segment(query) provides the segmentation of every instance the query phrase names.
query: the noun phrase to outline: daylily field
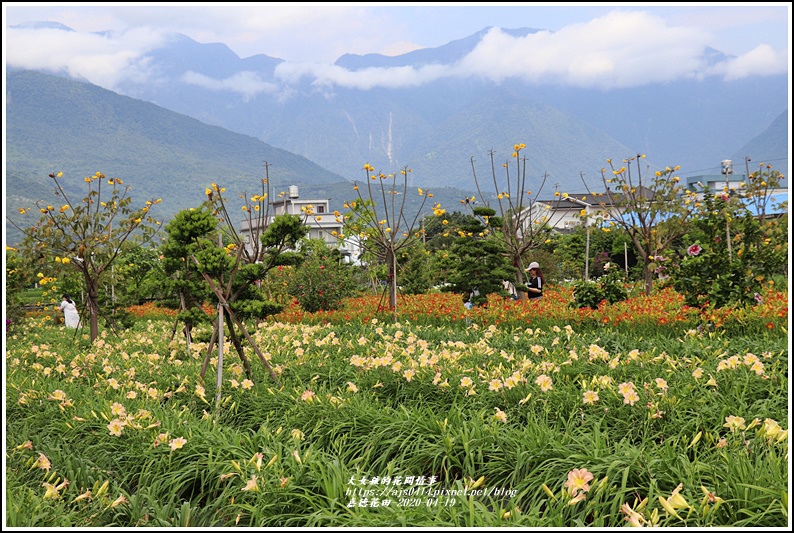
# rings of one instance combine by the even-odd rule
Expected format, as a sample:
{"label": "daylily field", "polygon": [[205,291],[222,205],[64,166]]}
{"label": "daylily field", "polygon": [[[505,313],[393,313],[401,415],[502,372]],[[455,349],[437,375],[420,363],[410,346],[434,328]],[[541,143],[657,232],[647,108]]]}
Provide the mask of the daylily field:
{"label": "daylily field", "polygon": [[153,305],[131,309],[138,318],[131,330],[106,331],[91,345],[85,331],[66,330],[47,315],[29,318],[25,327],[7,336],[5,369],[6,421],[6,525],[14,527],[116,526],[399,527],[404,526],[507,527],[566,527],[681,526],[784,527],[789,525],[789,466],[788,293],[768,286],[758,306],[709,312],[684,306],[681,297],[669,290],[592,310],[571,309],[569,290],[551,290],[538,302],[516,302],[493,297],[485,308],[466,311],[458,295],[400,296],[396,314],[379,309],[380,295],[350,299],[341,310],[307,315],[295,307],[247,329],[279,378],[275,382],[248,342],[243,342],[254,373],[249,379],[228,335],[223,344],[222,387],[217,391],[218,353],[214,350],[203,382],[199,375],[212,329],[202,325],[189,349],[179,332],[169,344],[175,319]]}

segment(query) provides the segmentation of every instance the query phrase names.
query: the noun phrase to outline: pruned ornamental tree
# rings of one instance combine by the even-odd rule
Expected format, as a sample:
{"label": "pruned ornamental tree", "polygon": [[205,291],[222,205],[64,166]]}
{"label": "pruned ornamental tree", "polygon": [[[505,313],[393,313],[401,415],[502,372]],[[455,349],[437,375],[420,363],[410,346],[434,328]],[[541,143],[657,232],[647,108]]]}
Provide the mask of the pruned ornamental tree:
{"label": "pruned ornamental tree", "polygon": [[207,204],[218,221],[217,230],[221,236],[220,241],[230,257],[235,258],[232,270],[234,280],[222,280],[233,285],[224,290],[228,295],[228,302],[239,317],[261,319],[281,311],[284,306],[266,300],[262,291],[258,290],[261,281],[267,278],[268,272],[278,266],[299,265],[303,259],[298,246],[308,234],[310,229],[304,223],[310,214],[292,215],[273,213],[273,204],[268,200],[269,164],[265,161],[266,177],[259,181],[258,190],[252,194],[246,191],[237,194],[240,201],[239,210],[243,214],[242,226],[230,213],[239,211],[231,206],[224,194],[226,189],[213,183],[211,189],[206,189]]}
{"label": "pruned ornamental tree", "polygon": [[505,239],[500,236],[498,231],[493,233],[482,220],[489,220],[496,225],[493,208],[477,207],[473,209],[475,215],[469,224],[465,224],[456,229],[457,237],[450,249],[450,261],[454,266],[450,268],[447,279],[448,285],[444,286],[443,291],[460,294],[464,302],[470,301],[475,307],[486,304],[489,294],[496,293],[507,296],[501,281],[513,279],[516,274],[515,268],[511,264],[506,251]]}
{"label": "pruned ornamental tree", "polygon": [[[183,210],[167,227],[169,237],[163,247],[163,255],[169,258],[167,271],[173,279],[185,281],[174,285],[185,290],[183,315],[189,320],[201,318],[195,311],[207,294],[206,287],[218,302],[219,319],[215,324],[201,371],[203,379],[214,345],[223,338],[223,315],[227,316],[230,323],[228,329],[231,340],[243,363],[247,376],[253,380],[251,367],[242,347],[241,337],[247,340],[274,380],[278,382],[276,375],[243,324],[245,318],[261,318],[279,311],[283,306],[265,301],[256,284],[267,276],[268,271],[278,266],[297,264],[302,258],[296,250],[308,231],[301,216],[285,214],[270,217],[268,210],[267,193],[264,189],[268,179],[263,179],[261,193],[250,196],[245,192],[239,196],[244,200],[240,210],[249,215],[247,223],[252,237],[249,242],[234,226],[224,194],[225,189],[214,183],[206,190],[207,200],[199,209]],[[204,285],[197,283],[199,276]]]}
{"label": "pruned ornamental tree", "polygon": [[[89,315],[90,340],[94,341],[98,335],[99,302],[98,297],[101,285],[107,282],[107,274],[118,257],[124,243],[135,234],[141,244],[149,242],[157,231],[161,222],[153,218],[149,213],[152,206],[161,203],[160,199],[149,199],[141,207],[133,208],[128,186],[120,187],[124,182],[119,178],[109,178],[99,172],[84,179],[87,189],[85,197],[79,201],[73,201],[66,192],[61,184],[63,172],[49,174],[55,185],[55,199],[51,202],[37,201],[35,205],[41,217],[25,228],[7,217],[8,221],[25,235],[19,248],[32,264],[55,265],[56,271],[66,268],[76,269],[81,275],[86,301],[82,316]],[[31,208],[19,208],[20,214],[32,217]]]}
{"label": "pruned ornamental tree", "polygon": [[189,258],[200,251],[202,246],[212,246],[216,239],[212,238],[218,222],[216,218],[207,207],[197,209],[186,209],[179,212],[165,226],[166,237],[160,247],[160,253],[165,276],[162,282],[163,292],[166,296],[165,305],[179,310],[172,333],[172,339],[178,324],[182,323],[188,351],[191,351],[192,331],[195,326],[210,319],[201,306],[212,297],[212,292],[194,263]]}
{"label": "pruned ornamental tree", "polygon": [[[367,175],[365,196],[361,191],[361,187],[355,182],[356,199],[345,202],[344,208],[348,210],[344,215],[335,211],[336,221],[343,224],[342,232],[332,233],[338,240],[353,239],[358,241],[365,253],[386,264],[388,275],[389,309],[395,314],[397,305],[397,262],[399,251],[414,245],[422,238],[423,230],[419,227],[420,216],[426,202],[433,195],[418,187],[418,194],[421,198],[421,204],[413,216],[406,214],[407,185],[408,174],[412,171],[406,167],[401,170],[402,184],[398,186],[396,174],[376,173],[371,165],[365,164],[364,169]],[[445,212],[437,203],[433,209],[435,216],[442,216]]]}

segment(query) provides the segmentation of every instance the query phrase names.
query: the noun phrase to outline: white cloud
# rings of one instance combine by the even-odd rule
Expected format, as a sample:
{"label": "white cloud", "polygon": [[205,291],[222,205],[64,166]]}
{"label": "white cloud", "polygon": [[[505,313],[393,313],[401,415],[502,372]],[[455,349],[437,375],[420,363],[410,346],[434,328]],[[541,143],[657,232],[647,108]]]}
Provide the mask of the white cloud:
{"label": "white cloud", "polygon": [[272,83],[262,80],[257,73],[246,71],[240,72],[229,78],[222,80],[216,80],[199,73],[189,71],[184,74],[182,79],[185,83],[206,88],[215,91],[227,91],[239,93],[243,96],[245,101],[261,93],[274,93],[278,91],[278,86]]}
{"label": "white cloud", "polygon": [[[284,62],[277,67],[275,79],[287,86],[279,88],[255,74],[242,72],[225,80],[215,80],[197,73],[189,73],[184,80],[210,89],[235,91],[247,99],[262,92],[287,94],[290,85],[307,78],[317,87],[327,89],[335,86],[366,90],[376,87],[412,87],[445,78],[479,77],[498,82],[514,77],[534,84],[550,84],[607,89],[637,86],[705,76],[723,76],[727,81],[749,76],[788,72],[788,55],[763,44],[739,57],[717,65],[707,66],[702,59],[704,51],[713,38],[705,30],[689,25],[672,25],[664,19],[646,12],[617,10],[586,22],[568,25],[555,32],[545,31],[523,37],[514,37],[496,29],[492,30],[471,53],[456,64],[390,68],[375,68],[352,71],[330,64],[302,62]],[[364,53],[369,29],[365,10],[350,7],[316,10],[304,5],[293,8],[287,6],[227,9],[219,7],[198,10],[175,6],[159,7],[157,27],[142,26],[105,35],[49,29],[6,28],[6,61],[9,66],[33,69],[67,70],[105,88],[114,89],[123,79],[143,83],[152,76],[146,54],[164,44],[168,26],[177,24],[191,31],[182,31],[200,42],[225,42],[219,28],[235,28],[237,38],[254,41],[258,32],[279,35],[286,31],[292,34],[283,41],[301,40],[299,32],[311,32],[307,45],[326,35],[330,47],[341,27],[359,37],[360,50],[349,49],[338,52]],[[119,10],[113,13],[127,24],[151,24],[151,12]],[[399,44],[406,50],[415,46],[407,41]],[[279,53],[268,50],[267,55],[279,58]]]}
{"label": "white cloud", "polygon": [[356,53],[360,50],[347,48],[356,42],[355,35],[362,36],[356,46],[369,52],[365,45],[373,40],[365,7],[352,5],[313,5],[262,3],[229,3],[212,5],[172,5],[111,10],[118,26],[128,27],[145,25],[155,27],[164,31],[176,32],[186,35],[199,42],[208,43],[222,42],[241,57],[264,53],[270,56],[287,60],[317,60],[318,56],[336,58],[345,53]]}
{"label": "white cloud", "polygon": [[131,80],[141,83],[148,78],[148,60],[145,53],[160,46],[165,42],[162,33],[145,28],[132,29],[126,32],[103,35],[90,33],[83,33],[54,29],[29,29],[7,28],[6,62],[8,66],[29,69],[45,69],[53,71],[65,70],[74,76],[82,76],[92,83],[111,90],[122,80]]}
{"label": "white cloud", "polygon": [[721,75],[730,80],[750,75],[783,73],[787,71],[787,55],[776,55],[770,47],[762,46],[739,58],[720,65],[708,67],[702,58],[711,36],[701,30],[691,27],[666,25],[663,19],[644,12],[616,11],[584,23],[570,25],[555,33],[544,31],[522,37],[514,37],[497,29],[490,31],[473,51],[455,65],[428,65],[420,67],[375,68],[350,71],[335,66],[310,63],[283,63],[277,68],[276,76],[287,83],[294,83],[303,78],[312,78],[317,86],[336,86],[366,90],[376,87],[405,87],[419,85],[443,78],[476,76],[496,82],[511,78],[519,78],[534,84],[554,84],[605,89],[631,87],[710,75]]}
{"label": "white cloud", "polygon": [[760,45],[744,55],[729,60],[719,64],[712,68],[711,72],[716,75],[721,75],[727,80],[734,80],[754,76],[760,76],[787,73],[789,66],[789,58],[787,53],[776,53],[769,45]]}
{"label": "white cloud", "polygon": [[380,87],[398,88],[416,86],[453,75],[453,67],[441,65],[428,65],[417,68],[411,67],[369,68],[353,71],[338,66],[312,63],[281,63],[276,67],[275,76],[286,83],[296,83],[303,78],[313,78],[313,84],[318,87],[335,86],[365,90]]}
{"label": "white cloud", "polygon": [[497,81],[511,77],[517,77],[533,83],[550,83],[588,87],[609,88],[635,86],[693,76],[701,69],[700,57],[706,45],[707,35],[690,28],[666,27],[662,19],[640,12],[614,12],[586,23],[570,25],[555,33],[543,32],[516,39],[499,31],[490,31],[474,51],[465,58],[461,65],[461,70]]}

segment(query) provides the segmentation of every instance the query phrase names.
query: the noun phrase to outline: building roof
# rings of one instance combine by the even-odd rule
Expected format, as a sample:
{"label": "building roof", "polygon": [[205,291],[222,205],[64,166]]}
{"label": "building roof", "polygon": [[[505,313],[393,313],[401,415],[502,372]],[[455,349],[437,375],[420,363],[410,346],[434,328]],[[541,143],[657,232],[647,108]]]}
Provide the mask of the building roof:
{"label": "building roof", "polygon": [[[580,210],[584,207],[589,206],[595,208],[609,208],[614,206],[616,202],[612,201],[620,197],[622,193],[616,192],[606,192],[600,192],[584,194],[570,194],[566,197],[562,196],[551,200],[538,200],[541,203],[547,204],[558,210],[567,209],[573,209]],[[640,187],[641,194],[652,197],[654,192],[645,187]]]}

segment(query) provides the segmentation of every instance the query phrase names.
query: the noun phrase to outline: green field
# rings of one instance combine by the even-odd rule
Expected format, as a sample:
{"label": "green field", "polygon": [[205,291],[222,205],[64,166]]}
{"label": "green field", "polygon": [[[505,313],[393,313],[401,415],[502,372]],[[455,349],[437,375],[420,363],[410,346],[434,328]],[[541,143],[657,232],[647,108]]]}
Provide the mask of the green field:
{"label": "green field", "polygon": [[45,324],[9,336],[6,354],[6,525],[14,527],[176,526],[347,527],[455,526],[614,527],[626,525],[783,527],[788,524],[788,341],[785,326],[753,331],[749,336],[733,330],[700,331],[673,323],[650,330],[547,323],[542,326],[455,320],[328,320],[319,323],[270,321],[250,328],[254,339],[279,378],[275,383],[249,344],[244,348],[253,370],[250,381],[228,337],[224,344],[222,387],[216,390],[218,352],[213,349],[204,381],[199,376],[211,331],[200,328],[190,350],[179,336],[168,345],[173,321],[143,317],[117,337],[106,330],[92,346],[84,333]]}

